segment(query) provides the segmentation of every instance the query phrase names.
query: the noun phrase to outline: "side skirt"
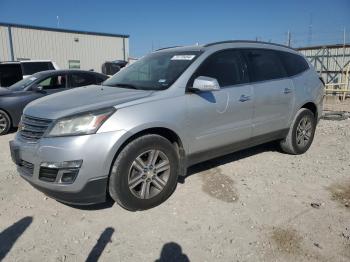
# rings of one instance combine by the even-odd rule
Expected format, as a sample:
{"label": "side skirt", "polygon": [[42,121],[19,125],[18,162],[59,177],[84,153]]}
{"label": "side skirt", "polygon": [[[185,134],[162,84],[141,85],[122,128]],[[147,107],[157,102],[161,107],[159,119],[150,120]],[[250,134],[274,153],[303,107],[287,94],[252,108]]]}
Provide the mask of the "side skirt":
{"label": "side skirt", "polygon": [[208,160],[235,152],[240,150],[252,147],[269,142],[285,138],[287,136],[289,129],[284,129],[278,131],[267,134],[261,135],[242,141],[231,144],[226,145],[216,148],[200,152],[187,156],[187,167],[191,166],[198,163],[203,162]]}

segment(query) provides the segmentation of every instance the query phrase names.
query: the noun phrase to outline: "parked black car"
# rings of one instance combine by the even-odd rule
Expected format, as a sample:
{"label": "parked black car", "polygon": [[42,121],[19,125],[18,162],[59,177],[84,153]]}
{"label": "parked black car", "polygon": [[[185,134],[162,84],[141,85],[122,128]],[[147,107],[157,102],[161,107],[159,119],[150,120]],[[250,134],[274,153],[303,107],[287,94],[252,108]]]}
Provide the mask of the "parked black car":
{"label": "parked black car", "polygon": [[50,70],[48,71],[44,71],[37,73],[14,84],[7,88],[0,87],[0,135],[6,134],[11,127],[17,127],[19,123],[24,107],[30,102],[41,97],[72,88],[94,84],[99,84],[108,78],[106,75],[90,71],[76,70]]}

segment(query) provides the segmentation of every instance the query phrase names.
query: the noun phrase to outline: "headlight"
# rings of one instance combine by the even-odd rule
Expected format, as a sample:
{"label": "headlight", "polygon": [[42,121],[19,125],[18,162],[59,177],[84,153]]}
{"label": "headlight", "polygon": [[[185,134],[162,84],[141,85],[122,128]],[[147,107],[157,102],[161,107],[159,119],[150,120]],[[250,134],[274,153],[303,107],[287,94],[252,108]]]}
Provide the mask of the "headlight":
{"label": "headlight", "polygon": [[107,108],[109,109],[104,109],[85,113],[63,118],[56,121],[51,129],[46,136],[50,137],[59,136],[80,135],[91,134],[98,132],[97,131],[100,127],[110,116],[112,114],[116,111],[115,108]]}

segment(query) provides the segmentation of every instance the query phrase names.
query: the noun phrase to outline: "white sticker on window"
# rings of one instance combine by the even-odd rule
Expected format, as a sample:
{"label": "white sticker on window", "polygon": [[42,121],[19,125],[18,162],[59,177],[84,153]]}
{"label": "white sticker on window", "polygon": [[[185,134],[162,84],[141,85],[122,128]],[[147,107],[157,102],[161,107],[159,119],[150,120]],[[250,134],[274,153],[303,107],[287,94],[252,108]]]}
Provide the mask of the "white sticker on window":
{"label": "white sticker on window", "polygon": [[32,81],[36,80],[38,78],[34,77],[30,77],[29,79]]}
{"label": "white sticker on window", "polygon": [[161,79],[157,82],[162,83],[166,82],[166,79]]}
{"label": "white sticker on window", "polygon": [[196,56],[194,55],[175,55],[170,59],[173,60],[191,60]]}

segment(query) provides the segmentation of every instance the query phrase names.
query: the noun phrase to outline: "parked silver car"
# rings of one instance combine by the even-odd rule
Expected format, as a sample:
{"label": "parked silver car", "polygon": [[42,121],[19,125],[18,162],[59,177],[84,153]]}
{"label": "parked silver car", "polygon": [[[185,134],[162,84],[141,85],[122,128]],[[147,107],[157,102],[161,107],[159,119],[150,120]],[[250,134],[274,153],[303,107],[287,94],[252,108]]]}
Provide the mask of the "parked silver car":
{"label": "parked silver car", "polygon": [[77,204],[90,204],[105,201],[107,194],[123,207],[129,210],[144,210],[158,205],[167,199],[175,189],[178,177],[186,174],[187,167],[196,163],[269,141],[279,140],[283,151],[292,154],[301,154],[308,150],[312,142],[316,126],[322,112],[323,84],[312,67],[302,55],[290,48],[275,44],[245,41],[227,41],[198,46],[169,48],[156,51],[125,68],[99,86],[95,85],[78,88],[39,99],[29,104],[25,109],[15,140],[10,142],[11,153],[21,176],[36,188],[59,201]]}

